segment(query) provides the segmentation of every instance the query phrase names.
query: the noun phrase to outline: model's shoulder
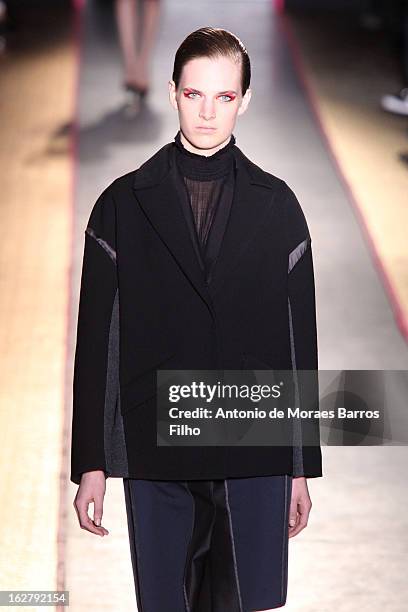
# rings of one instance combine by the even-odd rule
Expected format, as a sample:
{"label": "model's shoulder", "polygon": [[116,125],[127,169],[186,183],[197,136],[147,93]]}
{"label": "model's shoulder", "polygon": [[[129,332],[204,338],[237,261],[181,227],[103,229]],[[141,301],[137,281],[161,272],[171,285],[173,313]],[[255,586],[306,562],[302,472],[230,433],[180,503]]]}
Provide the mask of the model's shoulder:
{"label": "model's shoulder", "polygon": [[117,177],[110,183],[106,189],[107,192],[114,198],[119,195],[123,195],[123,193],[130,189],[133,183],[138,168],[137,168],[120,175]]}
{"label": "model's shoulder", "polygon": [[131,191],[133,187],[142,187],[156,182],[160,179],[160,175],[167,171],[169,160],[169,153],[172,143],[167,143],[155,152],[138,167],[116,178],[107,188],[113,196],[117,195],[122,197]]}
{"label": "model's shoulder", "polygon": [[266,170],[255,164],[251,162],[256,169],[258,178],[262,177],[263,181],[275,192],[277,196],[284,198],[291,198],[296,197],[294,190],[291,188],[283,178],[271,172]]}
{"label": "model's shoulder", "polygon": [[283,194],[287,186],[284,180],[278,176],[266,170],[256,163],[246,155],[237,147],[235,147],[237,163],[244,165],[250,176],[251,182],[255,183],[270,189],[276,194],[282,193]]}
{"label": "model's shoulder", "polygon": [[285,220],[285,224],[297,233],[307,235],[309,234],[306,220],[304,212],[294,189],[282,178],[262,168],[246,157],[246,163],[253,182],[267,186],[272,190],[271,205],[277,207]]}
{"label": "model's shoulder", "polygon": [[257,167],[262,174],[264,179],[274,191],[274,201],[279,200],[285,208],[300,209],[300,204],[294,188],[289,185],[286,180],[270,172]]}
{"label": "model's shoulder", "polygon": [[287,183],[284,179],[271,172],[266,170],[251,162],[252,180],[258,184],[261,184],[269,188],[273,191],[271,202],[284,204],[282,205],[286,207],[289,206],[298,205],[298,200],[294,191]]}

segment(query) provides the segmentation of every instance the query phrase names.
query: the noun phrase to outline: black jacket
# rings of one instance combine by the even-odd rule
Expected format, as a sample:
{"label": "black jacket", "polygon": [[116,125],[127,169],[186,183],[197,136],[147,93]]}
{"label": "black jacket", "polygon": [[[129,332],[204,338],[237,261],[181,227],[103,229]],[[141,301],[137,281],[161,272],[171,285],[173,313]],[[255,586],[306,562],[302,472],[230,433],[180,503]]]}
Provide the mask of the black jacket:
{"label": "black jacket", "polygon": [[284,446],[156,446],[156,369],[239,369],[318,370],[314,281],[311,240],[306,221],[296,196],[285,182],[255,165],[234,145],[235,183],[233,199],[221,247],[210,281],[206,280],[198,260],[177,192],[173,143],[168,143],[136,170],[119,177],[104,190],[93,207],[86,230],[80,296],[74,371],[71,462],[71,480],[79,485],[82,472],[100,469],[108,476],[175,480],[257,476],[279,474],[322,476],[321,446],[302,445],[301,431],[296,444]]}

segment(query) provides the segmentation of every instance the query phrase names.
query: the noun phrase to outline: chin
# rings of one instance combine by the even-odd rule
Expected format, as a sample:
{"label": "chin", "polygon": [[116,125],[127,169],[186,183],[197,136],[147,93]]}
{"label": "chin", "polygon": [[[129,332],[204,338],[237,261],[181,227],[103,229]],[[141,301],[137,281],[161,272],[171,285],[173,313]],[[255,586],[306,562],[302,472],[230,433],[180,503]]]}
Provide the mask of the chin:
{"label": "chin", "polygon": [[220,134],[219,130],[212,132],[207,132],[198,130],[194,132],[193,138],[191,141],[192,143],[194,139],[197,142],[205,143],[209,146],[215,146],[224,142],[227,137]]}
{"label": "chin", "polygon": [[211,149],[218,146],[226,140],[227,135],[220,135],[220,133],[217,129],[214,133],[205,133],[195,129],[194,127],[190,130],[192,131],[184,132],[185,136],[192,146],[198,149],[206,150]]}
{"label": "chin", "polygon": [[192,138],[188,137],[188,139],[192,145],[198,148],[211,148],[217,145],[218,140],[215,134],[195,133]]}

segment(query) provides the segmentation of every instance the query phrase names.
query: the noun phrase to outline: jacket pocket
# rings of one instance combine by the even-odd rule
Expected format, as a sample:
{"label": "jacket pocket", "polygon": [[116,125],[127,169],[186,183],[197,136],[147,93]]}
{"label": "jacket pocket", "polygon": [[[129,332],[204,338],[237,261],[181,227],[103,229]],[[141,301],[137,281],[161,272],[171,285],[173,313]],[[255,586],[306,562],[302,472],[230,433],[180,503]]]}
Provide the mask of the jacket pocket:
{"label": "jacket pocket", "polygon": [[172,369],[171,364],[176,352],[172,352],[160,358],[155,364],[134,377],[133,379],[121,386],[121,415],[125,414],[151,398],[157,395],[157,370],[162,369]]}

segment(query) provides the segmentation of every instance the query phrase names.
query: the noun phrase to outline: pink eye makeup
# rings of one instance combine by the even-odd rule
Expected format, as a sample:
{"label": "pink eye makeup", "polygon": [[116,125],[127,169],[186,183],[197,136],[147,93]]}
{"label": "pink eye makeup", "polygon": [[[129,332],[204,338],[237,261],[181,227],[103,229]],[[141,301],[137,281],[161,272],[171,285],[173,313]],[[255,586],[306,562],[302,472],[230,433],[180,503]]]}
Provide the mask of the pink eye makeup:
{"label": "pink eye makeup", "polygon": [[[183,89],[183,96],[189,99],[196,99],[196,95],[201,95],[201,92],[197,90],[191,88],[187,88]],[[231,101],[235,100],[236,96],[236,92],[232,91],[227,91],[223,92],[219,92],[218,97],[224,98],[228,98],[230,99],[226,101]]]}
{"label": "pink eye makeup", "polygon": [[229,97],[231,102],[232,101],[236,98],[236,95],[232,92],[227,92],[219,95],[221,96],[219,97]]}
{"label": "pink eye makeup", "polygon": [[196,92],[198,91],[188,89],[184,89],[183,92],[184,97],[189,98],[190,98],[191,94],[197,94],[200,92]]}

